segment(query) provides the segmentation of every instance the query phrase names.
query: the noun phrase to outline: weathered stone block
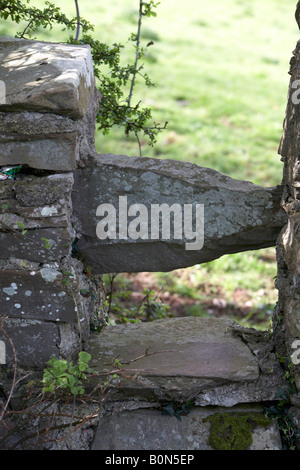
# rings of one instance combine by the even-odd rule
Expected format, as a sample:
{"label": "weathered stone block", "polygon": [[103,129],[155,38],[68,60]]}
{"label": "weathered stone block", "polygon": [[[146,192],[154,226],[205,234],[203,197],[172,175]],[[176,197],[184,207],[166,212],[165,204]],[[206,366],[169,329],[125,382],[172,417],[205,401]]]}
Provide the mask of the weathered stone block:
{"label": "weathered stone block", "polygon": [[59,228],[68,227],[70,220],[70,209],[64,199],[59,202],[42,207],[24,207],[20,205],[16,199],[8,199],[6,200],[2,199],[0,205],[0,228],[2,231],[11,229],[16,230],[20,230],[20,226],[27,229],[44,228]]}
{"label": "weathered stone block", "polygon": [[[12,256],[16,258],[43,263],[57,261],[70,254],[72,242],[75,234],[70,224],[70,218],[72,209],[71,202],[71,193],[73,185],[73,177],[72,173],[49,175],[48,177],[22,176],[13,181],[2,181],[0,187],[2,191],[0,209],[0,257],[5,260]],[[9,199],[4,198],[9,195]]]}
{"label": "weathered stone block", "polygon": [[[30,368],[41,368],[45,367],[45,363],[49,360],[52,354],[58,356],[59,354],[60,333],[59,326],[53,322],[27,321],[25,320],[21,321],[12,319],[5,322],[4,329],[13,343],[17,358],[17,363],[19,367]],[[14,355],[10,343],[6,337],[0,331],[0,339],[6,343],[6,363],[9,367],[14,365]]]}
{"label": "weathered stone block", "polygon": [[[98,155],[91,159],[87,167],[74,172],[75,179],[73,196],[74,220],[78,222],[76,227],[81,236],[76,246],[97,273],[152,271],[168,271],[210,261],[225,254],[271,246],[275,245],[278,234],[286,219],[286,214],[280,207],[281,187],[271,188],[264,188],[246,181],[238,181],[210,169],[179,161],[109,155]],[[169,211],[175,203],[180,210],[179,237],[175,232],[171,213],[169,221],[170,235],[164,236],[163,231],[164,225],[168,223],[167,215],[160,218],[159,222],[152,223],[152,207],[166,205]],[[97,234],[97,226],[101,220],[105,219],[104,213],[97,215],[98,206],[104,207],[104,203],[110,205],[116,213],[114,228],[113,216],[105,229],[107,233],[100,239]],[[190,231],[204,237],[204,245],[199,248],[190,246],[188,250],[186,244],[193,245],[197,240],[196,235],[188,236],[186,228],[185,205],[193,206],[192,225]],[[195,213],[195,205],[204,206],[204,226],[199,217],[199,227]],[[146,214],[146,221],[137,221],[143,209]],[[129,236],[130,223],[135,224],[134,236]],[[160,233],[152,236],[152,230]]]}
{"label": "weathered stone block", "polygon": [[107,327],[98,334],[92,335],[89,342],[89,351],[92,356],[92,367],[96,370],[109,373],[117,368],[113,361],[117,358],[126,377],[122,375],[112,381],[112,390],[110,396],[157,398],[161,400],[170,400],[181,401],[193,399],[198,396],[200,392],[222,384],[235,383],[248,383],[255,382],[259,376],[259,366],[256,358],[241,339],[233,336],[227,331],[230,321],[221,319],[191,318],[174,318],[176,319],[160,320],[149,323],[144,323]]}
{"label": "weathered stone block", "polygon": [[99,104],[100,94],[95,87],[89,106],[84,118],[78,120],[74,120],[68,117],[54,114],[33,112],[0,112],[0,165],[26,164],[32,168],[59,171],[69,171],[74,169],[81,159],[86,159],[91,154],[95,153],[95,127],[96,115]]}
{"label": "weathered stone block", "polygon": [[34,176],[25,176],[19,177],[15,180],[11,180],[1,181],[0,188],[1,207],[3,199],[11,199],[15,197],[19,204],[24,207],[39,207],[48,206],[52,204],[57,203],[63,200],[70,208],[70,198],[74,180],[73,180],[73,173],[63,173],[40,177]]}
{"label": "weathered stone block", "polygon": [[[40,320],[58,322],[69,322],[73,323],[78,321],[76,305],[70,291],[63,282],[66,277],[63,273],[52,267],[44,267],[37,271],[30,271],[0,270],[0,291],[1,315],[10,318],[17,318],[31,320]],[[68,276],[67,280],[70,281]]]}
{"label": "weathered stone block", "polygon": [[76,161],[78,158],[78,139],[76,133],[69,133],[65,134],[61,134],[44,136],[36,136],[30,139],[23,139],[21,134],[17,138],[1,134],[0,137],[0,166],[8,165],[25,164],[33,168],[60,171],[69,171],[76,168]]}
{"label": "weathered stone block", "polygon": [[[282,446],[279,431],[276,423],[268,422],[257,409],[237,407],[232,410],[224,410],[211,407],[193,409],[188,415],[182,416],[180,421],[173,416],[169,416],[158,410],[139,410],[116,413],[100,420],[92,446],[92,450],[165,450],[181,451],[210,450],[281,450]],[[209,419],[219,412],[223,412],[226,429],[226,418],[231,419],[226,430],[215,445],[211,435],[212,429]],[[188,456],[184,454],[182,464],[188,464]],[[155,457],[162,459],[156,464],[163,464],[163,455]],[[232,423],[232,413],[234,413],[234,427]],[[111,458],[117,458],[120,456],[111,454]],[[239,418],[243,423],[239,429]],[[120,462],[111,460],[111,464]],[[234,449],[229,449],[231,444]]]}
{"label": "weathered stone block", "polygon": [[71,244],[74,237],[73,231],[69,228],[46,228],[44,229],[36,229],[28,230],[27,234],[23,234],[20,232],[8,230],[5,232],[0,232],[0,255],[2,259],[7,259],[12,256],[16,258],[43,263],[58,261],[65,257],[70,255],[71,251]]}
{"label": "weathered stone block", "polygon": [[74,119],[82,118],[87,111],[91,96],[94,90],[94,75],[92,58],[89,46],[83,46],[41,42],[33,40],[0,37],[0,78],[6,85],[6,101],[0,105],[0,110],[15,111],[28,110],[66,115]]}

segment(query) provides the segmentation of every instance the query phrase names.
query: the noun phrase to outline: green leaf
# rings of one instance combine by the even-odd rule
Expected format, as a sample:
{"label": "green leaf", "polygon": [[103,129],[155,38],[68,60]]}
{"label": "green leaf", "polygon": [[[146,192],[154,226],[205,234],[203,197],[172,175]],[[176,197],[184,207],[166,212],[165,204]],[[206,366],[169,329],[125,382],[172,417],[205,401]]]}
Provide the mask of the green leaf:
{"label": "green leaf", "polygon": [[79,361],[81,362],[88,363],[91,359],[91,355],[88,353],[84,351],[81,351],[79,354]]}

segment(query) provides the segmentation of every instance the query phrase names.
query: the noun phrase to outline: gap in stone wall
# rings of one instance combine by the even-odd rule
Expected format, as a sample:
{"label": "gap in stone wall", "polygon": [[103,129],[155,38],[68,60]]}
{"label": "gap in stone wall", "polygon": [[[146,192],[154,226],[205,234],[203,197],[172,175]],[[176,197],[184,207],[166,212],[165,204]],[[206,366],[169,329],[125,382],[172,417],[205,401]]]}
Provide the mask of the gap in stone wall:
{"label": "gap in stone wall", "polygon": [[[231,319],[244,326],[265,330],[271,328],[273,314],[278,295],[275,285],[276,271],[276,253],[274,247],[253,252],[248,252],[231,255],[226,255],[218,260],[188,268],[180,269],[165,273],[156,272],[120,273],[113,280],[112,302],[108,323],[112,325],[116,324],[141,321],[151,321],[163,318],[186,317],[219,318]],[[104,285],[109,298],[111,290],[111,275],[104,275]]]}

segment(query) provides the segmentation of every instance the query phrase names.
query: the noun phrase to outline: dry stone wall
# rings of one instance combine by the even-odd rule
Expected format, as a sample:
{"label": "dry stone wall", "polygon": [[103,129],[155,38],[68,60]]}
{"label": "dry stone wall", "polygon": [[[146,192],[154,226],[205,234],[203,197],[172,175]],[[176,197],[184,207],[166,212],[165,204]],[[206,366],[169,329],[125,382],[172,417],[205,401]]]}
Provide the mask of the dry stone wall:
{"label": "dry stone wall", "polygon": [[[5,96],[0,105],[0,167],[19,165],[21,169],[14,179],[1,180],[0,189],[1,213],[0,242],[0,298],[3,317],[7,317],[6,328],[15,345],[20,365],[41,367],[53,352],[70,358],[87,339],[94,312],[103,319],[99,294],[99,274],[114,272],[167,271],[211,260],[224,254],[274,245],[279,232],[286,221],[286,215],[280,204],[282,188],[263,188],[248,182],[234,180],[213,170],[186,163],[111,155],[97,155],[94,144],[95,122],[100,97],[95,85],[91,53],[88,46],[76,46],[8,38],[2,38],[0,46],[0,79],[5,85]],[[153,205],[181,206],[197,204],[204,208],[203,231],[205,225],[205,235],[197,249],[185,249],[189,239],[176,237],[172,232],[168,240],[159,235],[152,240],[151,236],[120,239],[100,239],[97,235],[97,207],[106,204],[117,206],[120,195],[132,207],[136,203],[148,210]],[[13,352],[8,344],[7,361],[13,361]],[[84,271],[88,267],[93,269],[93,276],[89,277]]]}
{"label": "dry stone wall", "polygon": [[[284,186],[281,204],[288,217],[287,223],[283,228],[278,238],[277,247],[278,273],[276,282],[279,293],[279,297],[275,315],[275,334],[278,350],[283,357],[290,357],[295,354],[300,343],[300,299],[299,254],[300,196],[299,190],[300,186],[300,150],[299,146],[300,124],[299,90],[300,68],[300,42],[298,42],[290,62],[290,81],[287,106],[282,139],[280,145],[279,150],[284,166],[283,178]],[[294,368],[297,390],[300,391],[300,372],[297,357]]]}
{"label": "dry stone wall", "polygon": [[[0,104],[0,167],[20,165],[16,178],[0,180],[0,313],[6,333],[14,345],[14,350],[4,334],[0,334],[0,345],[6,344],[5,367],[12,367],[17,357],[19,367],[40,372],[51,355],[72,360],[82,347],[91,353],[93,369],[108,375],[116,357],[127,371],[109,380],[106,400],[96,418],[97,427],[87,424],[63,442],[64,448],[123,449],[212,449],[213,416],[225,412],[247,425],[247,439],[242,448],[280,449],[282,444],[276,422],[262,422],[263,403],[278,403],[278,389],[288,391],[289,387],[277,355],[287,339],[299,337],[297,313],[293,310],[298,301],[297,260],[298,238],[292,238],[298,226],[296,184],[291,183],[289,196],[281,206],[283,185],[266,189],[246,181],[236,181],[213,170],[185,163],[97,154],[94,145],[95,119],[100,97],[95,87],[91,53],[89,47],[0,38],[0,79],[5,85],[6,93]],[[220,319],[182,318],[104,328],[101,334],[91,334],[91,325],[105,324],[101,278],[102,273],[140,271],[165,271],[212,260],[224,254],[275,245],[279,233],[279,266],[278,287],[280,291],[277,319],[283,311],[283,322],[279,322],[276,335],[243,328]],[[205,209],[203,245],[197,250],[186,250],[188,239],[177,239],[174,232],[169,238],[123,237],[128,227],[122,226],[123,238],[98,239],[96,228],[99,221],[97,210],[99,205],[117,206],[121,196],[132,207],[150,211],[151,204],[201,204]],[[171,401],[180,405],[187,401],[193,403],[193,413],[180,429],[159,411]],[[96,394],[96,399],[103,400],[103,388],[97,374],[88,382],[88,392]],[[286,177],[297,174],[286,166]],[[51,436],[51,442],[58,442],[59,432]],[[166,434],[166,429],[173,429],[172,440]],[[233,427],[230,416],[226,433]],[[153,439],[149,434],[149,428],[156,430]],[[118,429],[129,437],[125,442]],[[126,425],[130,421],[138,433]],[[287,142],[282,155],[289,152]],[[0,392],[7,386],[0,382]],[[22,396],[21,385],[16,394]],[[44,449],[49,444],[38,444]]]}
{"label": "dry stone wall", "polygon": [[[25,40],[2,38],[0,49],[0,76],[6,87],[5,102],[0,105],[0,167],[21,165],[21,169],[15,178],[0,181],[0,294],[1,316],[6,317],[5,328],[15,347],[19,366],[42,368],[52,354],[71,359],[88,338],[93,315],[101,310],[101,303],[99,285],[101,279],[96,276],[90,278],[85,271],[85,266],[77,259],[72,258],[72,246],[76,234],[72,226],[74,178],[73,171],[94,152],[94,138],[95,116],[99,98],[95,87],[91,54],[87,46],[78,47]],[[15,361],[12,348],[7,344],[6,359],[8,365]]]}

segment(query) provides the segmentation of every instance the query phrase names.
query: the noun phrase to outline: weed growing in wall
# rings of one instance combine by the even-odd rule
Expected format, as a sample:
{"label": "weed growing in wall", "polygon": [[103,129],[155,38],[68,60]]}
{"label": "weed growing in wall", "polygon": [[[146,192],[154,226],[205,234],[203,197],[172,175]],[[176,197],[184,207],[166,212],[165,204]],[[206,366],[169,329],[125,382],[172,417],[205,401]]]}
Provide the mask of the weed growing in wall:
{"label": "weed growing in wall", "polygon": [[84,351],[81,351],[78,356],[78,362],[75,364],[64,359],[58,359],[54,356],[47,362],[47,366],[44,371],[42,382],[44,391],[52,393],[60,389],[65,389],[73,395],[82,395],[84,392],[84,388],[82,382],[88,378],[86,374],[92,372],[88,364],[91,358],[90,354]]}

